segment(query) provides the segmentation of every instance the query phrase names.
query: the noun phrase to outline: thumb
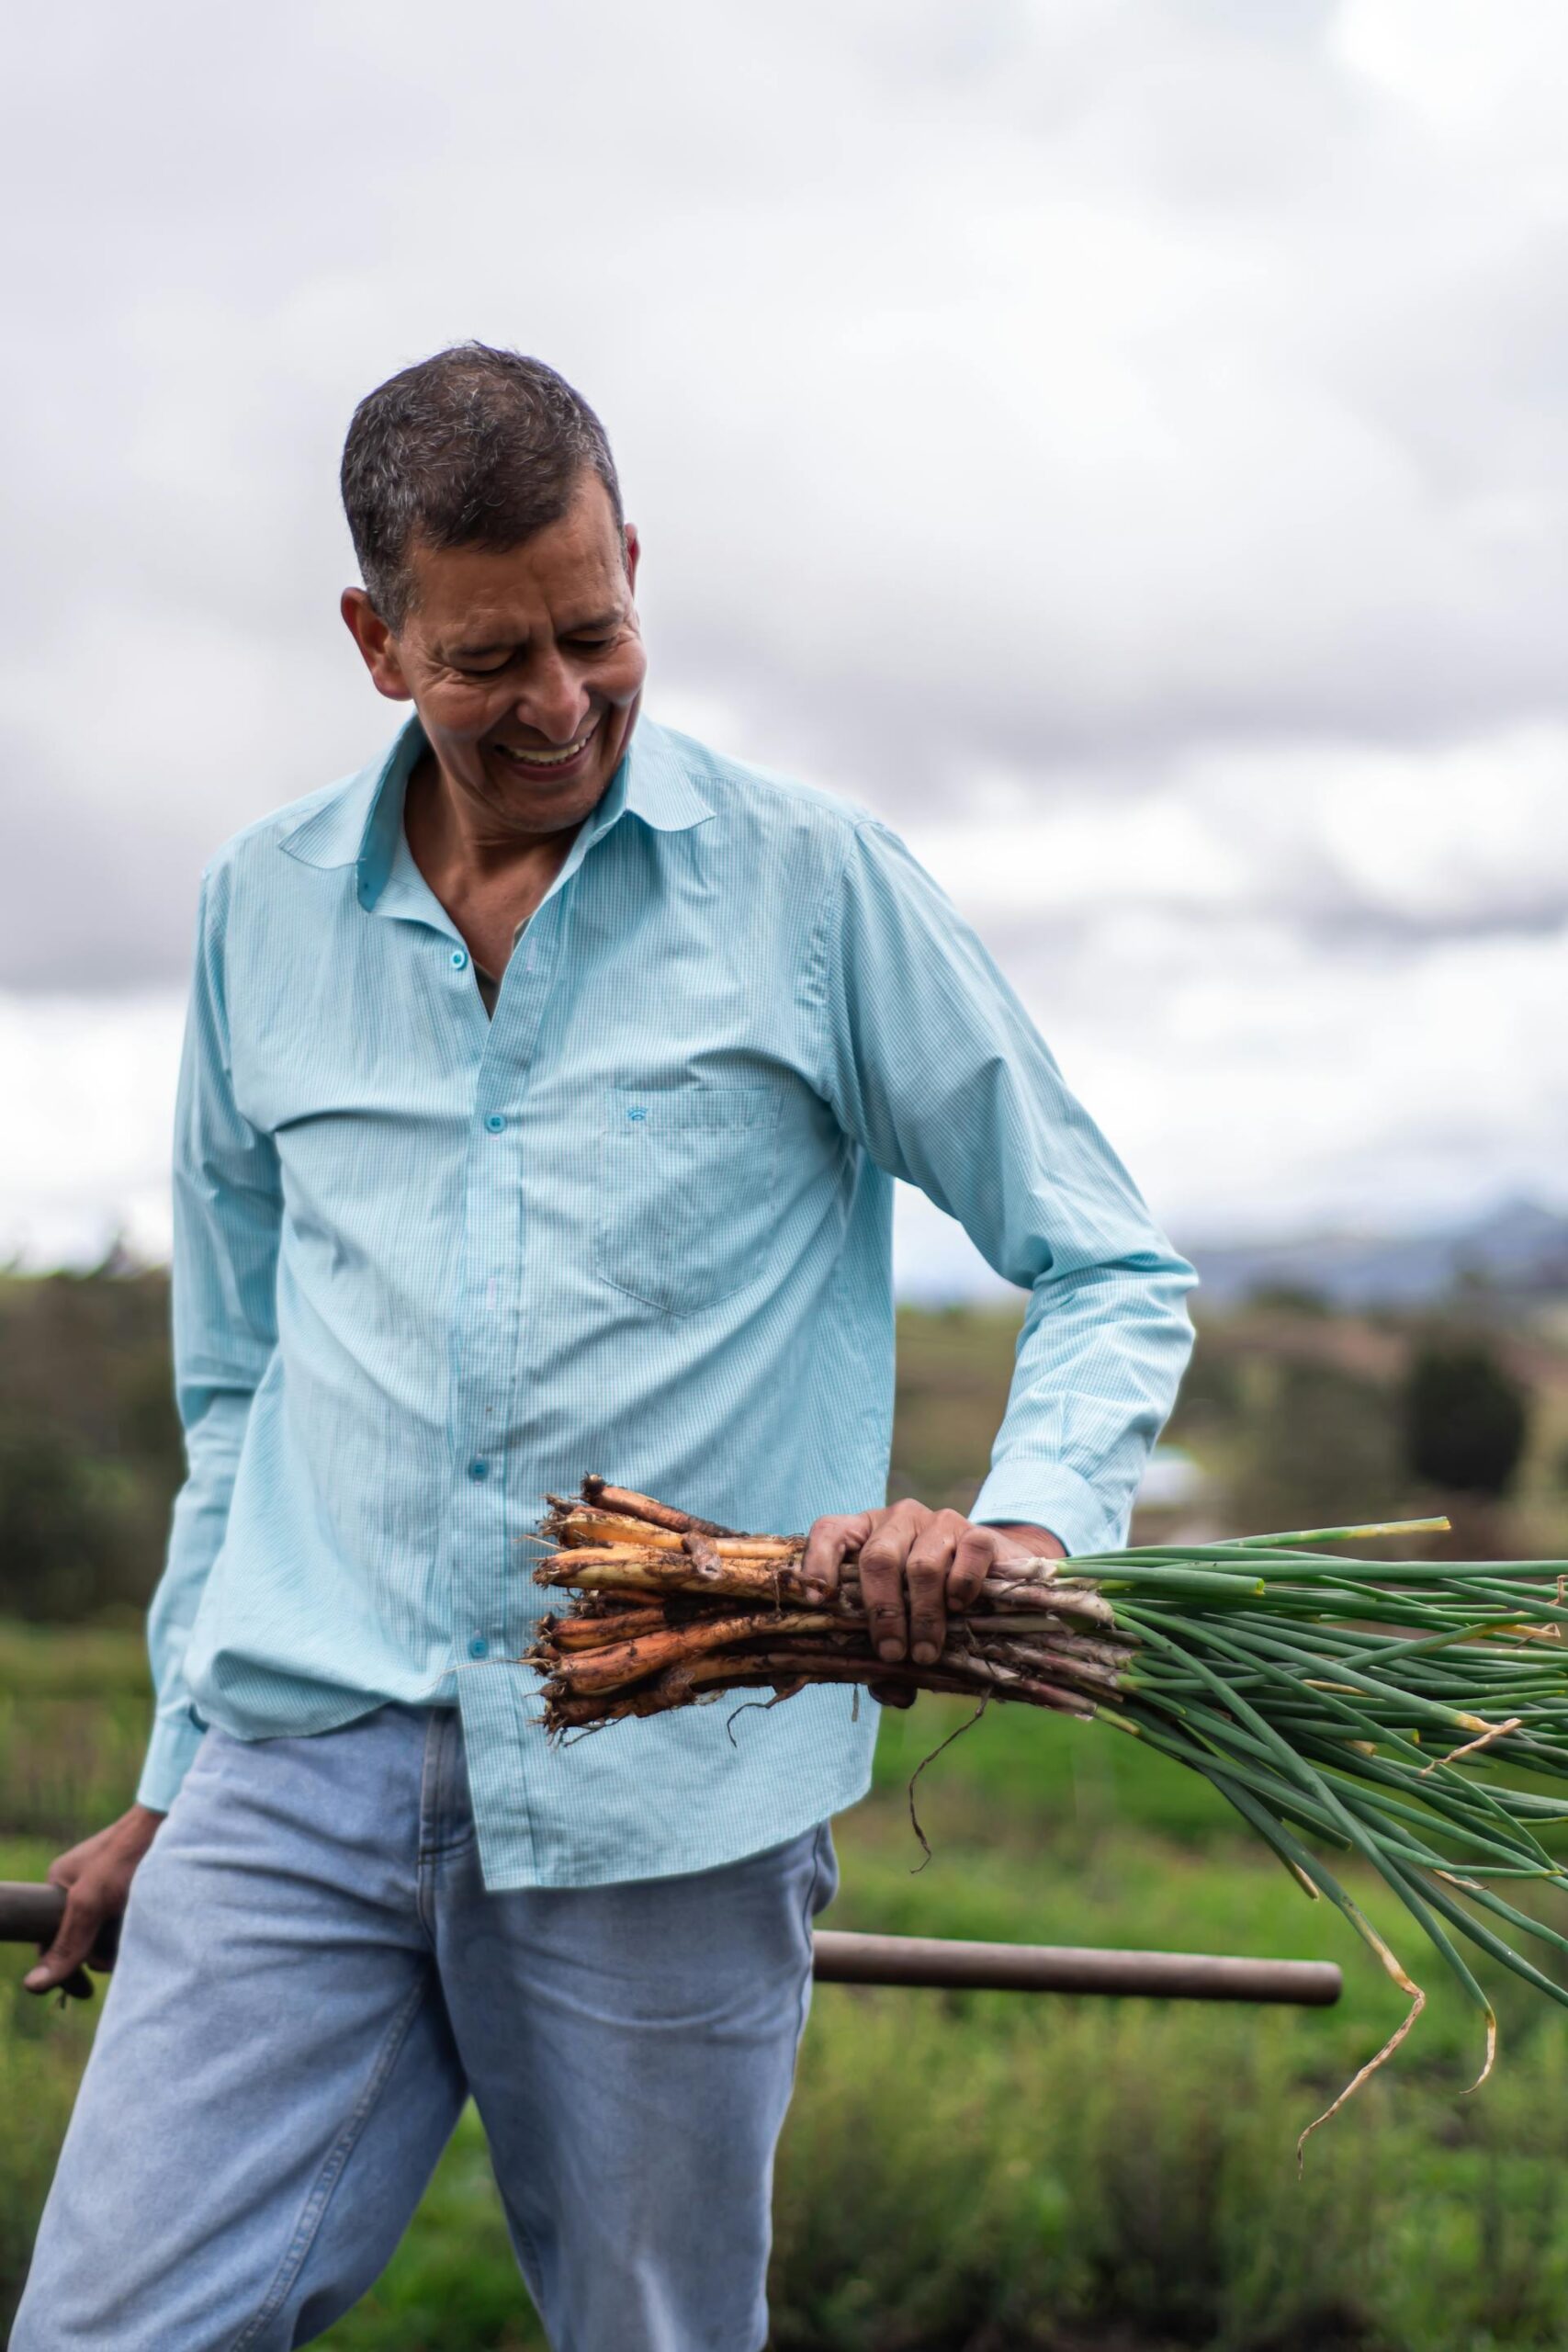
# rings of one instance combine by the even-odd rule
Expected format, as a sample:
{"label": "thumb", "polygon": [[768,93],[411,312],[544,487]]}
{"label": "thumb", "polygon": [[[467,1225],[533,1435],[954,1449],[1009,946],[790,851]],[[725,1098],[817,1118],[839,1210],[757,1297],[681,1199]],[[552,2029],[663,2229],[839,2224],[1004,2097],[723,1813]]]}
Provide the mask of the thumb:
{"label": "thumb", "polygon": [[72,1889],[68,1891],[65,1911],[55,1938],[23,1980],[25,1989],[39,1996],[57,1987],[76,1997],[91,1997],[92,1988],[84,1965],[95,1946],[101,1923],[101,1907]]}
{"label": "thumb", "polygon": [[906,1683],[874,1679],[866,1685],[870,1696],[884,1707],[904,1710],[913,1707],[918,1694],[915,1688]]}

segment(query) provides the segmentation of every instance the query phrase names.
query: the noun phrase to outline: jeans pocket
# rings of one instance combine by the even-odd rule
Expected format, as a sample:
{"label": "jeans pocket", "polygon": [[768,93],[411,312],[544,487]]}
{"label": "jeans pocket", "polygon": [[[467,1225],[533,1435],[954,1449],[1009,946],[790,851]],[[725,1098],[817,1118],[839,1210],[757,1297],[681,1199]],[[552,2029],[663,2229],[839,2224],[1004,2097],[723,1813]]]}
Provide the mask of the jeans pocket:
{"label": "jeans pocket", "polygon": [[825,1820],[818,1828],[813,1850],[814,1871],[809,1905],[811,1917],[816,1917],[831,1905],[839,1891],[840,1871],[830,1822]]}
{"label": "jeans pocket", "polygon": [[729,1296],[766,1272],[773,1253],[773,1220],[782,1096],[774,1087],[692,1085],[655,1090],[615,1089],[609,1095],[600,1142],[594,1263],[601,1278],[662,1313],[684,1316]]}

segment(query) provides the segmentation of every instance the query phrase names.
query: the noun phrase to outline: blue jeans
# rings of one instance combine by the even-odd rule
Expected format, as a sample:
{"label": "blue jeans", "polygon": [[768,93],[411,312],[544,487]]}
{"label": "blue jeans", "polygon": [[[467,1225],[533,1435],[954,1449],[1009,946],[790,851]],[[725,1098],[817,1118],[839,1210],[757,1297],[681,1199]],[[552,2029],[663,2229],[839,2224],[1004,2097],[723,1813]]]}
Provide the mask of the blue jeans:
{"label": "blue jeans", "polygon": [[831,1898],[837,1875],[828,1826],[733,1865],[696,1874],[579,1890],[486,1894],[478,1867],[457,1712],[389,1707],[333,1734],[245,1744],[211,1731],[135,1883],[118,1966],[41,2227],[11,2352],[280,2352],[315,2338],[367,2289],[391,2256],[470,2091],[484,2124],[517,2256],[556,2352],[755,2352],[765,2341],[772,2165],[809,1996],[811,1917]]}

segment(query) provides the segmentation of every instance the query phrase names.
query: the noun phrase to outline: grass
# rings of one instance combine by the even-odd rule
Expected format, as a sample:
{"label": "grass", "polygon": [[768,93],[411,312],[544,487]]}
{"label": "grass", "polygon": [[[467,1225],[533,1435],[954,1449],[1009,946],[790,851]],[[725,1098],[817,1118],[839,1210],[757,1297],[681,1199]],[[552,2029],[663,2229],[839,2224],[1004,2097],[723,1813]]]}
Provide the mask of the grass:
{"label": "grass", "polygon": [[[920,1871],[905,1796],[908,1772],[956,1714],[928,1703],[886,1724],[874,1796],[839,1825],[844,1883],[833,1923],[907,1931],[1336,1958],[1347,1971],[1342,2007],[1317,2013],[821,1988],[779,2164],[773,2297],[777,2352],[1523,2352],[1568,2341],[1568,2057],[1557,2022],[1507,1979],[1496,1986],[1506,2037],[1498,2075],[1475,2099],[1463,2095],[1477,2057],[1472,2018],[1430,1971],[1431,2007],[1400,2060],[1312,2145],[1304,2181],[1295,2178],[1294,2135],[1395,2022],[1399,2000],[1336,1917],[1254,1850],[1205,1784],[1093,1729],[993,1710],[920,1782],[920,1812],[935,1857]],[[38,1875],[60,1838],[78,1835],[123,1804],[141,1741],[140,1657],[129,1635],[0,1635],[8,1696],[0,1730],[0,1875]],[[469,2110],[389,2270],[324,2342],[344,2352],[530,2352],[544,2343],[517,2281],[479,2125]],[[16,2286],[92,2030],[91,2014],[44,2007],[8,1987],[0,1999],[0,2103],[14,2124],[0,2144],[0,2277]],[[1397,1925],[1373,1891],[1370,1906],[1386,1929]]]}

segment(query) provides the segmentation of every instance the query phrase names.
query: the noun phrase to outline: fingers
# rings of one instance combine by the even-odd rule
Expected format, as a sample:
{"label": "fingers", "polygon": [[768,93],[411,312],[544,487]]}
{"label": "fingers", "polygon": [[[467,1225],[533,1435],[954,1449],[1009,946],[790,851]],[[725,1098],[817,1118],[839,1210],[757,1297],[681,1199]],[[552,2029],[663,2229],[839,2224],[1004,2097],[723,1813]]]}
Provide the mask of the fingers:
{"label": "fingers", "polygon": [[861,1594],[872,1646],[878,1658],[889,1663],[900,1661],[908,1652],[908,1628],[905,1600],[905,1569],[910,1548],[933,1515],[922,1505],[908,1499],[886,1510],[860,1550]]}
{"label": "fingers", "polygon": [[873,1679],[867,1686],[870,1696],[885,1708],[903,1710],[914,1706],[917,1694],[916,1690],[908,1684]]}
{"label": "fingers", "polygon": [[871,1532],[874,1516],[870,1511],[848,1515],[828,1516],[817,1520],[809,1532],[799,1575],[808,1600],[820,1603],[830,1600],[838,1587],[840,1565],[846,1554],[858,1548]]}
{"label": "fingers", "polygon": [[78,1884],[68,1888],[66,1908],[56,1937],[24,1979],[25,1990],[42,1995],[57,1988],[79,1997],[91,1997],[92,1988],[83,1971],[109,1914],[105,1900]]}
{"label": "fingers", "polygon": [[[973,1524],[956,1510],[933,1511],[910,1498],[882,1510],[820,1518],[810,1530],[799,1576],[809,1600],[825,1602],[839,1587],[842,1560],[858,1550],[861,1595],[872,1646],[878,1660],[892,1665],[908,1657],[918,1667],[938,1664],[946,1640],[949,1611],[967,1611],[979,1598],[991,1567],[1004,1556],[1023,1556],[1019,1541],[1028,1538],[1028,1555],[1061,1555],[1058,1541],[1042,1529]],[[908,1688],[873,1685],[873,1694],[887,1705],[913,1702]]]}
{"label": "fingers", "polygon": [[1005,1544],[995,1528],[966,1523],[956,1544],[947,1578],[946,1596],[948,1606],[957,1612],[968,1610],[977,1600],[989,1571]]}
{"label": "fingers", "polygon": [[132,1879],[165,1816],[162,1812],[136,1804],[108,1826],[58,1858],[48,1872],[50,1883],[64,1891],[67,1901],[58,1933],[24,1981],[27,1989],[39,1995],[58,1987],[70,1994],[91,1992],[82,1973],[83,1963],[106,1968],[111,1965]]}
{"label": "fingers", "polygon": [[934,1665],[940,1657],[946,1636],[946,1602],[950,1569],[966,1523],[953,1512],[944,1511],[935,1514],[911,1544],[906,1565],[906,1578],[908,1596],[910,1656],[917,1665]]}

